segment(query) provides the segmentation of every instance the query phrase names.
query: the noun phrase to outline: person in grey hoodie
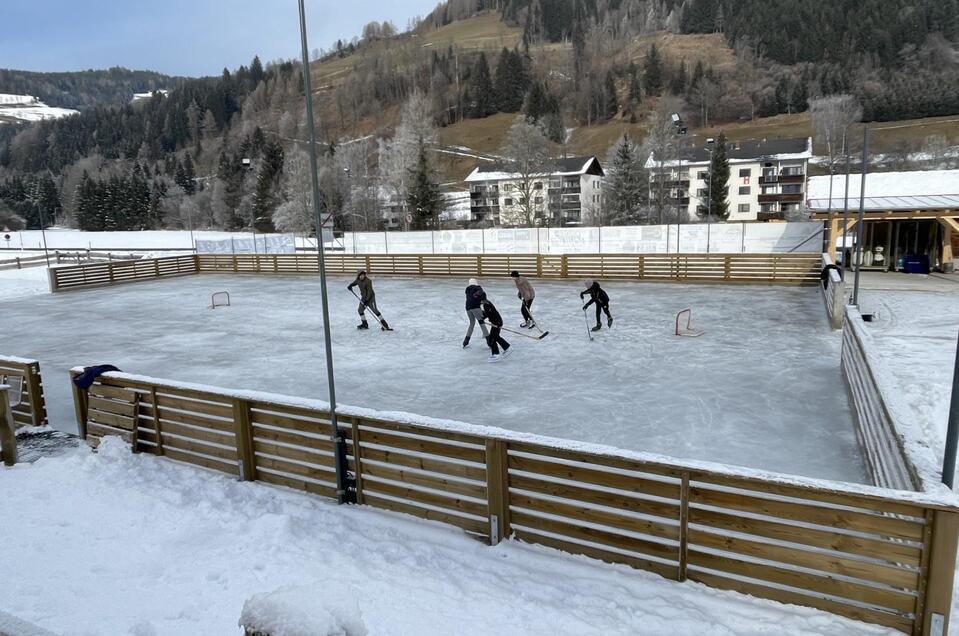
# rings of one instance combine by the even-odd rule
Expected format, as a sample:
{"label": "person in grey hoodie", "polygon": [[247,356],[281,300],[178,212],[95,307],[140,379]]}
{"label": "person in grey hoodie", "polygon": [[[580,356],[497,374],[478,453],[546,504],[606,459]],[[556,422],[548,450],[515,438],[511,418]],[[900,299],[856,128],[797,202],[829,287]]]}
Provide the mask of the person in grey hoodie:
{"label": "person in grey hoodie", "polygon": [[463,342],[463,348],[468,347],[476,322],[480,324],[485,339],[489,339],[489,332],[484,322],[483,311],[481,304],[482,300],[485,299],[485,293],[476,278],[470,278],[465,291],[466,299],[465,307],[469,320],[469,327]]}
{"label": "person in grey hoodie", "polygon": [[522,301],[521,310],[524,321],[520,327],[532,329],[535,325],[535,322],[530,312],[530,309],[535,297],[535,292],[532,286],[526,277],[522,276],[519,272],[514,270],[510,275],[513,279],[518,291],[517,296]]}

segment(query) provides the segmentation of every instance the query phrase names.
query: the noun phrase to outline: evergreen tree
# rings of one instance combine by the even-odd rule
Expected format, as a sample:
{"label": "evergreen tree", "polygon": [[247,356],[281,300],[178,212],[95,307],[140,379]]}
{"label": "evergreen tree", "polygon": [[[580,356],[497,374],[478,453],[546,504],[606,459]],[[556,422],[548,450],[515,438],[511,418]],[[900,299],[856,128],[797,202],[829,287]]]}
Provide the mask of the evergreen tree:
{"label": "evergreen tree", "polygon": [[607,72],[603,87],[603,94],[601,114],[604,119],[609,119],[615,116],[618,111],[618,99],[615,82],[615,77],[611,70]]}
{"label": "evergreen tree", "polygon": [[647,187],[643,180],[641,159],[638,154],[638,150],[628,136],[624,134],[614,147],[608,164],[607,181],[605,188],[605,221],[612,225],[625,225],[638,223],[640,219],[640,210]]}
{"label": "evergreen tree", "polygon": [[650,48],[644,64],[644,87],[647,95],[654,96],[659,95],[662,90],[664,81],[663,64],[658,50],[654,43]]}
{"label": "evergreen tree", "polygon": [[525,95],[529,86],[529,81],[523,59],[518,51],[510,51],[504,47],[498,62],[495,75],[495,93],[497,109],[501,112],[518,112],[522,108]]}
{"label": "evergreen tree", "polygon": [[682,60],[678,70],[673,77],[670,86],[670,92],[674,95],[684,95],[686,92],[688,80],[687,68],[685,60]]}
{"label": "evergreen tree", "polygon": [[487,59],[485,53],[482,51],[471,73],[469,89],[473,99],[470,111],[471,118],[484,118],[496,112],[496,102]]}
{"label": "evergreen tree", "polygon": [[729,203],[728,199],[730,170],[728,162],[726,136],[721,132],[713,147],[712,159],[709,172],[710,176],[709,187],[711,195],[707,208],[701,207],[697,212],[700,217],[714,222],[726,220],[729,216]]}
{"label": "evergreen tree", "polygon": [[635,64],[630,64],[628,73],[629,79],[628,92],[629,90],[629,102],[634,107],[642,102],[642,87],[639,76],[639,71]]}
{"label": "evergreen tree", "polygon": [[439,186],[430,167],[426,152],[425,144],[420,143],[417,162],[410,171],[406,202],[413,218],[412,230],[428,230],[436,228],[438,219],[443,207],[443,200],[439,190]]}

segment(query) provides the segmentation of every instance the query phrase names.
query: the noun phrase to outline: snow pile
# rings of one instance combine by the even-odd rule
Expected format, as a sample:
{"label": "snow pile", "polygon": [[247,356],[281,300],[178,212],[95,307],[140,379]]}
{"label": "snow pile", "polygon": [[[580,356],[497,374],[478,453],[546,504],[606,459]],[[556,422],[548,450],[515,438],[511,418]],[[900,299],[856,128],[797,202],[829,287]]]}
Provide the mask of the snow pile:
{"label": "snow pile", "polygon": [[65,117],[78,114],[75,110],[48,106],[35,97],[29,96],[5,94],[0,94],[0,125],[8,119],[23,122],[32,122]]}
{"label": "snow pile", "polygon": [[[325,587],[317,589],[301,587],[285,587],[272,593],[255,595],[244,604],[239,624],[249,631],[260,632],[274,636],[367,636],[369,633],[362,619],[362,613],[357,602],[341,590]],[[339,597],[336,601],[331,597]]]}
{"label": "snow pile", "polygon": [[0,270],[0,301],[8,300],[49,293],[49,281],[46,267],[30,267],[32,268]]}
{"label": "snow pile", "polygon": [[[363,507],[339,507],[315,497],[257,483],[239,482],[226,476],[144,454],[135,455],[118,439],[105,439],[97,454],[85,449],[0,471],[0,536],[16,550],[0,550],[0,572],[16,574],[0,577],[0,609],[45,628],[67,634],[233,635],[245,602],[248,616],[279,620],[281,610],[291,630],[317,625],[367,629],[369,634],[522,634],[530,636],[568,634],[782,635],[895,634],[892,630],[866,625],[811,609],[782,605],[694,584],[670,582],[652,574],[510,541],[491,549],[454,528]],[[283,588],[279,594],[253,599],[254,595]]]}

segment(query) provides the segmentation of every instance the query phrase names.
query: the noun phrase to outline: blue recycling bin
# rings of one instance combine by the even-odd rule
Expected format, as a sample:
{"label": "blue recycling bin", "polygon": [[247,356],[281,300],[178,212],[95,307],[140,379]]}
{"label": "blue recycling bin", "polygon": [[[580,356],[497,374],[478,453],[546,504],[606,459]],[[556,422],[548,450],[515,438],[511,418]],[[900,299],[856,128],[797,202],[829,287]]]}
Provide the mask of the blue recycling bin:
{"label": "blue recycling bin", "polygon": [[928,274],[930,271],[930,260],[927,255],[915,254],[907,254],[904,260],[904,265],[903,265],[905,273],[914,274]]}

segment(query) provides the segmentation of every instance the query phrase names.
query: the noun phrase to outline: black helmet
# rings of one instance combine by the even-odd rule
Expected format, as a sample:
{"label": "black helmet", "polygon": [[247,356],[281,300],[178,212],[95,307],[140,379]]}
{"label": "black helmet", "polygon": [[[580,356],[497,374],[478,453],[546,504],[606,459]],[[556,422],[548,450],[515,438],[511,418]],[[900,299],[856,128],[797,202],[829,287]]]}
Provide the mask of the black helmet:
{"label": "black helmet", "polygon": [[518,271],[514,270],[510,273],[510,276],[514,278],[518,278],[520,275]]}
{"label": "black helmet", "polygon": [[358,277],[367,275],[367,272],[364,270],[360,270],[357,275]]}

